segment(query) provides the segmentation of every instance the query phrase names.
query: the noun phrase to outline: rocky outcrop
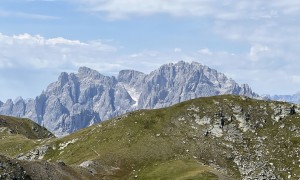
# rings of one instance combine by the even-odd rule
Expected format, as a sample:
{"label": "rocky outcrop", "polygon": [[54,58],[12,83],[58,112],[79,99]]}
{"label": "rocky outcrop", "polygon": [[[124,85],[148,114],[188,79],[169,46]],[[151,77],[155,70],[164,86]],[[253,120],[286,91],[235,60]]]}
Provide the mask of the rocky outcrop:
{"label": "rocky outcrop", "polygon": [[41,160],[44,156],[51,148],[51,147],[47,145],[42,145],[44,146],[37,147],[31,151],[25,154],[19,154],[17,157],[17,159],[22,160],[30,160],[28,161],[37,160]]}
{"label": "rocky outcrop", "polygon": [[75,168],[68,166],[62,162],[53,163],[42,161],[33,161],[21,160],[11,159],[7,157],[0,155],[0,179],[7,180],[20,180],[43,179],[50,179],[54,180],[69,179],[100,179],[93,176],[95,175],[90,172],[84,168]]}
{"label": "rocky outcrop", "polygon": [[28,175],[24,169],[20,164],[20,163],[14,160],[12,160],[4,156],[0,155],[0,179],[25,179],[23,180],[31,179],[29,175]]}
{"label": "rocky outcrop", "polygon": [[50,84],[42,94],[34,99],[25,101],[21,98],[16,99],[15,101],[9,100],[2,105],[0,103],[0,114],[29,118],[42,125],[59,136],[68,134],[90,125],[133,110],[159,108],[169,106],[180,102],[199,97],[210,96],[224,94],[232,94],[243,95],[251,97],[258,97],[252,91],[248,85],[238,85],[234,80],[227,78],[224,74],[220,73],[213,69],[195,62],[188,63],[182,61],[175,64],[170,64],[164,65],[149,74],[145,74],[134,70],[126,70],[120,71],[117,77],[111,77],[105,76],[94,70],[84,67],[79,68],[78,73],[61,73],[57,81]]}

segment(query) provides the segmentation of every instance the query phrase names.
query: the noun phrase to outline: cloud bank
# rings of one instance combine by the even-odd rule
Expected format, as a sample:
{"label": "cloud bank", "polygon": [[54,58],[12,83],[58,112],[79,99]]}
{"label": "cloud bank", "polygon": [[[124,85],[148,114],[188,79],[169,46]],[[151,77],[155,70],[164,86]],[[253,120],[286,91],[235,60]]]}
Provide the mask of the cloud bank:
{"label": "cloud bank", "polygon": [[116,51],[116,47],[99,41],[82,42],[78,40],[69,40],[61,37],[48,39],[39,35],[22,34],[18,35],[8,36],[0,33],[0,46],[1,50],[0,55],[0,68],[13,68],[17,67],[30,68],[40,69],[47,68],[65,68],[77,66],[95,62],[96,64],[98,58],[100,59],[105,57],[108,54]]}
{"label": "cloud bank", "polygon": [[254,19],[264,18],[265,19],[277,17],[281,15],[290,15],[299,13],[300,9],[300,3],[296,1],[292,0],[281,1],[281,0],[266,1],[260,0],[251,0],[253,1],[243,0],[239,1],[233,0],[222,1],[216,0],[142,0],[126,0],[128,1],[120,0],[73,0],[69,2],[80,4],[82,9],[88,12],[95,13],[104,13],[108,17],[114,19],[133,17],[137,15],[141,15],[143,16],[157,14],[166,14],[177,17],[179,16],[183,17],[192,16],[202,17],[207,16],[213,17],[219,19],[224,19],[229,20],[249,18]]}

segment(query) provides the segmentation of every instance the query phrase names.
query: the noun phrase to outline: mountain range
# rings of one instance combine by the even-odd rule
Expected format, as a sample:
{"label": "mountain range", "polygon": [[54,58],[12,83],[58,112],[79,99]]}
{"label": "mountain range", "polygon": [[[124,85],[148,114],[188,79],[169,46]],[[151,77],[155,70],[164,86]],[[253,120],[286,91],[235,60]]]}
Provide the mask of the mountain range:
{"label": "mountain range", "polygon": [[272,95],[274,96],[268,95],[262,95],[263,98],[277,101],[289,102],[297,104],[300,104],[300,92],[297,92],[297,93],[290,95]]}
{"label": "mountain range", "polygon": [[4,103],[0,101],[0,114],[18,117],[26,117],[45,127],[56,135],[61,136],[67,135],[80,129],[110,118],[132,111],[139,109],[153,109],[165,107],[188,100],[200,97],[211,96],[225,94],[233,94],[251,97],[259,97],[256,93],[252,92],[251,88],[246,84],[239,85],[233,80],[227,77],[222,73],[196,62],[189,63],[181,61],[174,64],[173,63],[164,65],[148,74],[132,70],[124,70],[120,71],[117,77],[113,76],[109,77],[101,74],[95,70],[85,67],[80,67],[77,73],[61,73],[57,81],[50,84],[40,95],[33,99],[26,100],[19,98],[14,100],[9,99]]}

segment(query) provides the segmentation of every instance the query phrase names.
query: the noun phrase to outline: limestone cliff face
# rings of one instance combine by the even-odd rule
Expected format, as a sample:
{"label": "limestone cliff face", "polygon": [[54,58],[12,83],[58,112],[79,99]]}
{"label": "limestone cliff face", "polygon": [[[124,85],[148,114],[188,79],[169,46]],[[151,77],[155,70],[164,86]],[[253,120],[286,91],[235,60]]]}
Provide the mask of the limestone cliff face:
{"label": "limestone cliff face", "polygon": [[44,126],[57,135],[60,136],[68,134],[90,125],[133,110],[159,108],[169,106],[180,102],[199,97],[227,94],[232,94],[243,95],[251,97],[257,97],[258,95],[252,92],[251,88],[247,85],[238,85],[234,80],[227,78],[224,74],[220,73],[213,69],[195,62],[187,63],[182,61],[175,64],[167,64],[154,71],[149,74],[145,74],[134,70],[124,70],[120,71],[118,77],[111,77],[105,76],[94,70],[84,67],[79,68],[78,73],[61,73],[57,81],[49,85],[46,90],[34,99],[26,100],[18,97],[15,101],[9,100],[4,103],[0,103],[0,114],[9,115],[20,117],[27,117]]}

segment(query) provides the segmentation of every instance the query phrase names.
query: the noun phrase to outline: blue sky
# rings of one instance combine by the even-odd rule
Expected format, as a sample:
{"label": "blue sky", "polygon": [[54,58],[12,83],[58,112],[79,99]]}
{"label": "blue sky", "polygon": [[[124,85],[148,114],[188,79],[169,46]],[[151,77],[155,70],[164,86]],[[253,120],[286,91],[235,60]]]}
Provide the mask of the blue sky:
{"label": "blue sky", "polygon": [[18,95],[26,98],[38,96],[48,84],[56,80],[61,71],[76,72],[79,66],[87,66],[93,68],[106,75],[116,75],[120,69],[133,69],[148,73],[163,64],[183,60],[190,62],[196,61],[216,69],[234,79],[239,83],[248,83],[254,91],[260,94],[290,94],[300,91],[300,73],[299,68],[300,44],[300,2],[293,0],[274,0],[270,1],[260,0],[228,0],[224,1],[212,0],[1,0],[0,5],[0,100],[4,101],[9,98],[15,99]]}

